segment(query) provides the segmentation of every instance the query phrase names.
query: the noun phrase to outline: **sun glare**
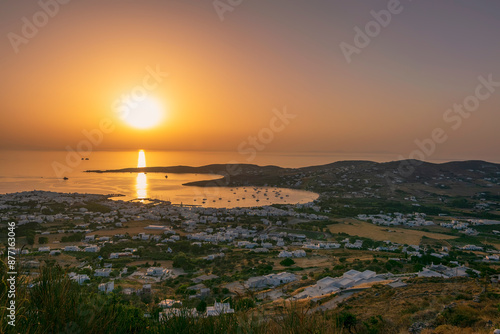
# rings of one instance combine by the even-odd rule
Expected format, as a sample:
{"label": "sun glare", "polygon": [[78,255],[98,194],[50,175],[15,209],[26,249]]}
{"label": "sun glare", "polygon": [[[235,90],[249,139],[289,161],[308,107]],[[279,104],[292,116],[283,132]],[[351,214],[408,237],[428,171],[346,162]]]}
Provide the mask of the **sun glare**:
{"label": "sun glare", "polygon": [[129,125],[136,128],[141,129],[146,129],[154,127],[160,123],[164,116],[164,112],[162,104],[156,99],[152,97],[148,96],[141,101],[136,102],[130,104],[125,112],[123,112],[123,120]]}
{"label": "sun glare", "polygon": [[147,175],[144,173],[138,173],[136,179],[136,190],[137,198],[139,199],[143,199],[147,198],[147,190],[148,186],[147,181]]}
{"label": "sun glare", "polygon": [[140,150],[139,152],[138,159],[138,163],[137,168],[141,168],[146,167],[146,161],[145,154],[144,150]]}

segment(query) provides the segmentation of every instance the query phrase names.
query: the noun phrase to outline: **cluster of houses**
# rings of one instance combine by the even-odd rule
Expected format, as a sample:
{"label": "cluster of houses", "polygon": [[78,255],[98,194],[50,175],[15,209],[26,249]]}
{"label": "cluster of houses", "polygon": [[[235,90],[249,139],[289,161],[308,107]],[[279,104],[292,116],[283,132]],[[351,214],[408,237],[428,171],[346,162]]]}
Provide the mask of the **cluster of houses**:
{"label": "cluster of houses", "polygon": [[[444,222],[440,223],[440,226],[457,230],[462,233],[473,236],[478,234],[477,230],[474,229],[470,227],[468,227],[474,223],[470,222],[461,222],[457,220],[453,220],[450,222]],[[477,225],[479,224],[475,224],[473,225]]]}
{"label": "cluster of houses", "polygon": [[[69,222],[75,221],[74,227],[64,230],[57,230],[57,233],[78,232],[85,233],[82,245],[70,245],[57,249],[52,249],[48,246],[40,246],[38,251],[55,255],[61,252],[99,252],[102,246],[107,243],[133,240],[162,243],[174,243],[182,239],[170,226],[163,225],[164,221],[180,223],[185,232],[180,234],[194,245],[227,243],[238,248],[258,252],[268,252],[272,249],[279,251],[278,258],[299,258],[307,256],[304,249],[317,250],[337,249],[341,247],[355,249],[363,249],[363,241],[346,239],[339,242],[319,242],[310,240],[303,234],[271,231],[267,228],[263,231],[259,231],[255,228],[247,228],[237,225],[239,217],[243,215],[258,217],[264,225],[283,225],[281,219],[274,223],[279,217],[289,217],[302,218],[310,220],[327,218],[315,214],[297,213],[293,206],[250,208],[219,208],[183,207],[173,206],[166,202],[158,201],[153,207],[134,203],[108,200],[105,196],[95,195],[63,194],[37,191],[0,196],[0,208],[8,208],[10,213],[2,213],[1,220],[13,220],[23,223],[37,222],[41,224],[62,220]],[[293,299],[313,298],[385,280],[388,275],[380,275],[368,270],[362,272],[351,270],[336,278],[326,277],[295,295]],[[427,221],[425,214],[418,213],[407,215],[395,213],[394,214],[358,215],[359,219],[381,225],[429,226],[435,224],[431,221]],[[195,310],[182,310],[173,306],[181,303],[174,300],[164,300],[160,306],[165,309],[162,313],[163,319],[186,312],[194,316],[212,316],[234,312],[227,303],[216,303],[201,314]],[[296,281],[298,277],[293,273],[282,272],[248,279],[244,284],[246,288],[258,290],[273,288]],[[133,236],[118,234],[111,236],[98,236],[100,230],[122,227],[127,221],[139,221],[143,220],[162,221],[145,227],[147,233],[139,233]],[[446,277],[467,276],[470,269],[457,264],[455,268],[451,268],[440,265],[429,266],[414,275],[421,277]],[[427,251],[418,245],[403,246],[386,240],[385,245],[368,250],[376,252],[401,252],[413,256],[421,257]],[[202,275],[192,279],[194,285],[187,288],[193,291],[190,298],[205,298],[211,291],[202,283],[218,277],[214,275]],[[466,222],[452,221],[450,225],[442,226],[456,229],[468,234],[475,232],[470,226],[481,224],[480,220]],[[161,267],[149,267],[146,273],[150,280],[161,280],[169,275],[170,271]],[[110,208],[109,213],[93,212],[81,206],[90,201],[104,204]],[[117,259],[136,256],[137,249],[125,248],[110,254],[108,259]],[[58,213],[51,214],[48,203],[63,203],[72,210],[64,214]],[[93,277],[110,277],[113,269],[105,266],[93,271]],[[91,279],[87,274],[70,273],[70,278],[79,284],[83,284]],[[98,290],[104,293],[110,293],[114,288],[114,280],[98,285]],[[24,203],[34,203],[39,213],[27,215]],[[435,251],[431,255],[440,258],[448,256],[448,249],[444,247],[439,251]],[[469,251],[483,251],[483,246],[467,245],[460,248]],[[209,261],[226,256],[223,252],[209,255],[202,258]],[[147,284],[136,293],[146,294],[151,292],[151,285]],[[497,254],[486,255],[484,261],[500,261]],[[319,211],[319,207],[308,204],[299,207]],[[236,223],[226,226],[214,225],[221,222]],[[122,293],[136,292],[125,288]],[[39,234],[52,234],[48,230]],[[88,227],[97,225],[93,231]],[[290,250],[286,246],[297,246]],[[203,224],[201,232],[199,224]],[[169,247],[167,252],[173,252]]]}
{"label": "cluster of houses", "polygon": [[[379,214],[373,215],[359,214],[357,218],[364,221],[368,221],[376,225],[393,226],[403,225],[407,227],[424,226],[432,226],[436,224],[434,222],[426,219],[426,214],[422,213],[404,214],[395,212],[397,213]],[[494,224],[499,224],[500,222],[496,221],[486,221],[474,219],[469,219],[465,222],[457,220],[452,220],[448,222],[442,222],[438,225],[442,227],[458,230],[458,231],[467,235],[474,236],[479,232],[470,226],[485,225],[489,223]]]}
{"label": "cluster of houses", "polygon": [[213,306],[208,306],[204,312],[198,312],[195,308],[191,309],[173,308],[173,306],[178,303],[175,301],[162,304],[165,305],[172,305],[167,307],[164,311],[160,312],[159,319],[160,322],[165,321],[173,317],[179,316],[192,317],[204,317],[219,316],[225,314],[234,313],[234,309],[231,308],[230,303],[215,302]]}
{"label": "cluster of houses", "polygon": [[[79,246],[66,246],[62,249],[52,249],[52,251],[50,246],[44,246],[38,247],[38,252],[47,252],[51,254],[49,255],[56,255],[61,253],[61,251],[68,252],[81,252],[79,251],[95,253],[99,252],[100,248],[99,246],[93,245],[83,245],[81,249]],[[22,254],[27,254],[30,252],[27,250],[23,250]]]}
{"label": "cluster of houses", "polygon": [[[85,244],[80,246],[70,245],[60,249],[52,249],[48,246],[39,246],[39,252],[48,252],[55,255],[61,252],[99,252],[101,246],[117,237],[122,241],[130,240],[155,241],[159,243],[174,243],[182,238],[171,227],[161,224],[153,224],[144,228],[156,233],[139,233],[131,237],[117,234],[113,236],[97,236],[95,231],[89,229],[89,223],[97,223],[96,229],[112,228],[131,220],[154,220],[167,219],[174,222],[180,222],[186,231],[193,230],[200,224],[209,224],[217,222],[235,222],[239,215],[245,215],[262,217],[263,223],[271,224],[271,217],[287,217],[322,218],[326,217],[306,217],[294,211],[292,205],[281,208],[270,207],[252,208],[224,208],[178,207],[160,201],[152,206],[139,205],[135,203],[107,200],[106,196],[96,195],[68,194],[35,191],[14,194],[2,195],[0,199],[0,205],[14,209],[9,217],[1,217],[7,219],[40,219],[45,222],[61,219],[78,221],[74,229],[57,230],[57,234],[76,230],[85,232]],[[340,242],[316,242],[308,240],[305,235],[285,232],[271,232],[265,233],[235,225],[214,228],[207,226],[204,230],[185,234],[186,238],[194,244],[209,243],[215,244],[224,243],[230,244],[259,253],[290,245],[312,250],[343,248],[360,249],[364,246],[362,240],[351,242],[347,239]],[[420,213],[408,214],[394,213],[393,214],[359,215],[358,218],[366,221],[371,220],[374,224],[389,225],[423,226],[435,224],[425,219],[427,215]],[[70,213],[41,214],[22,214],[24,203],[39,203],[35,206],[47,213],[49,202],[64,203],[69,207],[82,205],[89,201],[105,203],[110,209],[108,213],[92,212],[81,206]],[[469,226],[482,224],[483,221],[470,221],[466,223],[452,221],[450,226],[470,235],[476,233]],[[394,251],[401,249],[401,245],[390,244],[377,248],[372,251]],[[132,252],[124,251],[110,254],[111,259],[136,256]],[[303,257],[302,251],[292,255],[284,248],[279,257]],[[412,256],[422,256],[422,252],[417,249],[402,250]],[[482,247],[467,244],[463,249],[473,251],[482,251]],[[300,206],[314,208],[313,203]],[[215,254],[205,258],[209,260],[216,258]],[[446,256],[446,252],[442,252],[435,255]],[[87,223],[80,223],[84,217]],[[156,232],[163,231],[162,235]],[[51,234],[47,231],[42,233]]]}
{"label": "cluster of houses", "polygon": [[[5,221],[16,221],[18,225],[34,222],[41,224],[58,220],[72,221],[77,220],[83,220],[101,225],[114,224],[119,227],[127,221],[139,221],[143,220],[158,221],[166,220],[182,222],[187,225],[192,224],[213,224],[223,222],[233,222],[237,216],[253,216],[266,218],[275,217],[291,217],[312,220],[319,220],[327,218],[320,215],[300,212],[296,212],[293,205],[287,205],[282,208],[267,206],[252,208],[208,208],[192,206],[175,206],[167,201],[155,201],[155,205],[145,206],[139,203],[133,203],[120,200],[109,200],[103,195],[81,194],[66,194],[42,191],[31,191],[2,195],[0,197],[0,210],[8,210],[9,213],[2,213],[0,220]],[[111,210],[108,212],[93,212],[84,207],[87,202],[93,202],[105,204]],[[52,213],[49,203],[61,203],[68,207],[75,207],[71,213]],[[34,207],[37,213],[26,213],[26,203],[36,203]],[[71,230],[71,232],[89,232],[84,223],[81,229]]]}
{"label": "cluster of houses", "polygon": [[408,227],[421,226],[430,226],[435,225],[435,223],[426,219],[426,214],[422,213],[405,214],[399,213],[392,213],[387,214],[379,214],[373,215],[359,214],[358,219],[365,221],[371,221],[374,225],[393,226],[403,225]]}
{"label": "cluster of houses", "polygon": [[476,270],[473,270],[467,267],[463,266],[457,266],[453,268],[440,264],[436,265],[432,264],[427,266],[417,273],[417,277],[437,277],[446,278],[461,277],[465,277],[469,276],[468,272],[471,271],[475,273],[480,277],[480,272]]}
{"label": "cluster of houses", "polygon": [[289,251],[283,250],[279,253],[278,257],[281,258],[291,258],[293,257],[297,258],[304,257],[306,256],[306,252],[304,250],[298,249],[299,250]]}

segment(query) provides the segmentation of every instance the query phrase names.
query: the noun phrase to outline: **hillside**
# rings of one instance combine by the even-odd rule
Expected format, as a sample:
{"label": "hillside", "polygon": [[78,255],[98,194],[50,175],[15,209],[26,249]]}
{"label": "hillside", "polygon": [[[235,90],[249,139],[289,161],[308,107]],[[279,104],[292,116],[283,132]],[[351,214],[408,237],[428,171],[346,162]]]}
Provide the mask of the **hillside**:
{"label": "hillside", "polygon": [[482,161],[473,161],[451,162],[439,164],[412,160],[404,160],[381,163],[366,161],[342,161],[324,165],[299,168],[284,168],[276,166],[260,166],[248,164],[216,164],[198,167],[184,166],[129,168],[110,170],[90,170],[86,172],[103,173],[134,173],[138,172],[155,173],[181,173],[214,174],[224,176],[219,180],[194,182],[186,184],[192,186],[275,186],[299,189],[305,189],[324,194],[348,195],[354,197],[384,197],[392,195],[397,191],[414,196],[428,196],[451,195],[470,196],[478,192],[487,191],[494,193],[500,192],[500,165]]}

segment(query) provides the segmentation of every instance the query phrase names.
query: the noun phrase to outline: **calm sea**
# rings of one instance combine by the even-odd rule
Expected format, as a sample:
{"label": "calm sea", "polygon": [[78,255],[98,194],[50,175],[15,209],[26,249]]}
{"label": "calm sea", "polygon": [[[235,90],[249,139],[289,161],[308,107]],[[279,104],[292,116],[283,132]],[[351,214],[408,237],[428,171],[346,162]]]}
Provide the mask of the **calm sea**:
{"label": "calm sea", "polygon": [[[201,205],[207,207],[244,207],[266,205],[277,203],[306,203],[316,199],[318,195],[310,192],[286,189],[244,187],[236,188],[203,188],[182,186],[186,182],[220,178],[215,175],[185,174],[170,174],[165,179],[165,174],[153,173],[127,173],[107,174],[85,173],[88,169],[114,169],[132,167],[137,167],[138,159],[138,151],[123,151],[117,152],[97,151],[86,156],[89,160],[82,160],[63,151],[0,151],[0,193],[6,193],[35,190],[105,194],[121,194],[126,196],[119,199],[135,199],[154,198],[171,201],[177,204]],[[294,154],[272,153],[260,153],[253,161],[247,161],[248,156],[243,156],[235,152],[179,152],[145,151],[146,167],[179,165],[198,166],[231,162],[250,163],[261,165],[276,165],[284,167],[300,167],[325,164],[343,160],[357,160],[388,161],[397,159],[394,155],[387,156],[375,155]],[[63,175],[69,179],[63,180]]]}

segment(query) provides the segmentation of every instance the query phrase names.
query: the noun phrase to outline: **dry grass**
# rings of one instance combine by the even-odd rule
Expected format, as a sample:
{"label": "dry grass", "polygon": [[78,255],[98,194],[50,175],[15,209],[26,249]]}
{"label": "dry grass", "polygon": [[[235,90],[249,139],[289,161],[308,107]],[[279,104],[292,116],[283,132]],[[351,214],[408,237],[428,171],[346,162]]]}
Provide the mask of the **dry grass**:
{"label": "dry grass", "polygon": [[[419,279],[410,284],[406,287],[394,289],[387,287],[378,286],[352,296],[346,303],[349,307],[351,312],[355,313],[360,319],[367,319],[371,317],[380,315],[395,329],[399,329],[401,333],[407,333],[407,329],[415,322],[423,322],[435,325],[435,331],[425,331],[421,333],[492,333],[484,326],[488,320],[497,325],[500,319],[497,308],[498,302],[497,298],[489,299],[482,295],[480,304],[472,300],[474,295],[480,294],[482,287],[476,282],[472,280],[441,280],[433,281]],[[460,328],[444,323],[443,313],[446,305],[453,309],[477,312],[479,319],[472,328]],[[494,291],[498,293],[498,289],[490,286],[487,291]]]}
{"label": "dry grass", "polygon": [[132,221],[124,223],[124,227],[116,227],[110,230],[97,230],[91,233],[97,236],[112,236],[118,234],[124,234],[128,233],[130,235],[136,235],[140,233],[153,234],[157,235],[165,232],[161,230],[146,229],[144,228],[150,225],[163,225],[159,223],[152,221]]}
{"label": "dry grass", "polygon": [[[334,263],[333,257],[329,256],[320,256],[308,257],[310,256],[302,258],[293,258],[295,265],[304,268],[320,268],[331,267]],[[286,270],[288,267],[283,266],[279,263],[284,259],[278,259],[274,261],[274,270]]]}
{"label": "dry grass", "polygon": [[[389,240],[393,242],[404,244],[419,244],[423,236],[429,237],[429,238],[446,240],[455,238],[457,237],[442,234],[409,229],[404,229],[396,227],[379,226],[354,219],[347,219],[342,223],[332,225],[328,226],[331,233],[346,233],[350,235],[364,237],[379,241]],[[388,232],[387,230],[395,231],[393,232]]]}
{"label": "dry grass", "polygon": [[[172,263],[173,265],[173,261],[169,260],[159,260],[155,261],[149,260],[136,260],[138,261],[134,261],[127,264],[127,266],[139,266],[148,263],[151,265],[155,262],[160,266],[166,268],[173,268]],[[144,273],[146,270],[147,269],[144,269]]]}

